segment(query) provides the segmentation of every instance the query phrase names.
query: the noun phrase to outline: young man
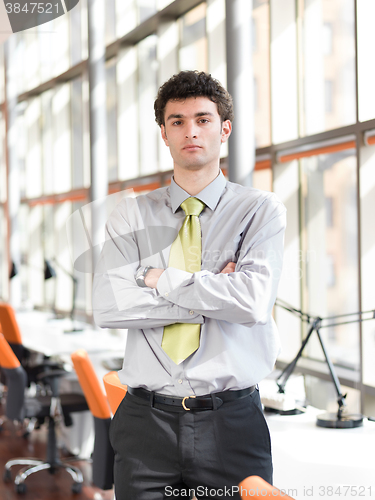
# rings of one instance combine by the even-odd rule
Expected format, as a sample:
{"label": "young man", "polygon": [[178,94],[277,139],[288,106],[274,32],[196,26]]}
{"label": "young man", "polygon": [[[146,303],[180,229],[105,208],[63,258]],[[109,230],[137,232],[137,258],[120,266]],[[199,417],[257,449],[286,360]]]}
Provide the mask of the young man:
{"label": "young man", "polygon": [[205,73],[186,71],[175,75],[160,88],[155,103],[155,114],[164,142],[169,149],[174,163],[174,174],[170,185],[134,199],[125,199],[116,207],[107,224],[107,239],[94,281],[94,314],[98,326],[110,328],[129,328],[123,368],[119,373],[122,383],[128,385],[128,391],[111,424],[111,439],[115,452],[115,490],[117,500],[152,500],[196,494],[197,498],[239,498],[235,488],[242,479],[255,474],[272,483],[272,464],[269,432],[262,412],[257,383],[272,371],[279,350],[278,333],[271,315],[281,269],[286,207],[273,194],[226,181],[219,167],[220,147],[230,137],[233,115],[231,95],[215,80]]}

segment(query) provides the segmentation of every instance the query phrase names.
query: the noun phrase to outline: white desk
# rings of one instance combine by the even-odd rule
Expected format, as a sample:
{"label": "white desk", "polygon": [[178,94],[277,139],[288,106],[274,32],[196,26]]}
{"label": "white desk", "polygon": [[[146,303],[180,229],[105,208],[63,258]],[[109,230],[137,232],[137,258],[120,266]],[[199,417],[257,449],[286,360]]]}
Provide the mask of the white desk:
{"label": "white desk", "polygon": [[88,325],[82,325],[85,330],[76,332],[66,333],[63,331],[69,329],[73,326],[70,320],[50,320],[51,315],[36,311],[30,312],[18,312],[16,316],[21,332],[24,346],[31,350],[42,353],[47,356],[69,355],[77,349],[85,349],[89,354],[94,353],[102,353],[105,351],[122,356],[124,352],[126,337],[126,331],[118,331],[115,333],[109,330],[98,330],[94,329]]}
{"label": "white desk", "polygon": [[[316,427],[316,415],[324,412],[309,407],[307,414],[291,416],[284,416],[273,414],[267,414],[266,418],[270,429],[274,464],[274,485],[297,500],[318,499],[340,499],[356,497],[360,499],[375,499],[375,423],[365,419],[363,427],[352,429],[329,429]],[[352,490],[344,488],[344,486],[353,486]],[[327,488],[333,486],[333,491]]]}

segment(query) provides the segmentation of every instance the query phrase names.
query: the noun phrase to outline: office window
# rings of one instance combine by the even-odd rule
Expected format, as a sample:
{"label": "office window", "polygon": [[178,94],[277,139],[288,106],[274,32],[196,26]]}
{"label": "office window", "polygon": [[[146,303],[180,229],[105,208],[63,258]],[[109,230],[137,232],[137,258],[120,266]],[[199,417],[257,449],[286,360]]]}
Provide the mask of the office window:
{"label": "office window", "polygon": [[137,24],[137,11],[136,0],[116,0],[116,13],[117,25],[116,24],[117,39],[123,36],[135,28]]}
{"label": "office window", "polygon": [[71,57],[69,44],[70,40],[69,23],[69,18],[67,15],[63,15],[46,24],[50,25],[50,29],[54,32],[51,38],[52,44],[52,59],[54,68],[53,71],[53,76],[58,75],[68,70],[71,65]]}
{"label": "office window", "polygon": [[42,159],[41,136],[40,126],[41,118],[41,105],[40,98],[38,97],[29,100],[24,114],[25,120],[26,144],[26,160],[25,164],[26,176],[26,198],[35,198],[41,196],[43,190],[42,185]]}
{"label": "office window", "polygon": [[56,88],[53,93],[52,98],[53,142],[53,190],[55,193],[68,192],[72,186],[72,160],[71,145],[72,141],[71,136],[71,85],[67,83]]}
{"label": "office window", "polygon": [[[270,48],[271,86],[272,118],[271,122],[272,126],[272,141],[275,143],[281,143],[298,137],[298,77],[297,71],[298,67],[297,58],[298,51],[297,40],[296,3],[294,0],[270,0],[270,40],[271,44]],[[267,109],[264,109],[264,116],[266,116]],[[255,121],[255,126],[257,130],[257,121]]]}
{"label": "office window", "polygon": [[357,10],[357,21],[358,65],[358,108],[360,122],[375,118],[375,101],[374,97],[375,79],[375,66],[372,62],[373,54],[373,49],[375,45],[375,32],[373,19],[375,19],[375,2],[372,0],[363,0],[356,2]]}
{"label": "office window", "polygon": [[107,103],[107,151],[108,173],[108,178],[109,182],[113,181],[118,179],[118,169],[117,146],[117,93],[116,70],[116,58],[113,58],[106,63],[106,81]]}
{"label": "office window", "polygon": [[[361,301],[361,310],[368,311],[375,309],[375,234],[374,225],[375,203],[375,145],[362,147],[360,155],[360,183],[361,239],[361,284],[362,288]],[[363,379],[364,383],[375,387],[375,372],[374,368],[375,352],[375,319],[362,322],[362,328],[363,348],[362,352],[363,360]],[[372,314],[366,316],[372,316]]]}
{"label": "office window", "polygon": [[106,17],[105,20],[105,38],[106,44],[110,44],[112,42],[116,39],[116,0],[105,0]]}
{"label": "office window", "polygon": [[324,85],[325,83],[325,112],[328,113],[332,113],[333,111],[333,97],[334,99],[333,92],[333,82],[329,80],[325,80]]}
{"label": "office window", "polygon": [[53,167],[54,162],[53,157],[53,127],[52,104],[53,90],[45,91],[41,96],[42,115],[41,130],[42,155],[43,159],[43,194],[52,194],[54,191],[53,178],[54,180]]}
{"label": "office window", "polygon": [[304,103],[300,128],[301,135],[307,135],[354,123],[356,119],[355,64],[355,29],[353,0],[305,0],[303,10],[302,35],[303,41],[301,49],[302,55],[301,63],[303,82],[303,88],[301,94]]}
{"label": "office window", "polygon": [[[302,218],[303,225],[302,238],[303,262],[304,266],[302,283],[303,299],[303,309],[308,313],[324,317],[359,311],[357,240],[358,236],[357,217],[357,201],[356,156],[353,150],[342,151],[342,152],[311,157],[301,160],[301,186],[304,211]],[[337,363],[342,363],[355,369],[359,367],[359,352],[358,348],[359,332],[359,323],[334,326],[334,333],[327,339],[327,348],[333,360]],[[321,349],[316,339],[312,339],[307,351],[310,356],[322,359]],[[326,223],[331,219],[327,212],[327,199],[331,199],[335,209],[335,226]],[[326,329],[322,329],[321,334],[326,337]]]}
{"label": "office window", "polygon": [[141,23],[156,13],[157,9],[156,0],[137,0],[138,14],[138,23]]}
{"label": "office window", "polygon": [[325,22],[323,25],[322,33],[323,43],[323,54],[326,55],[331,55],[333,51],[333,32],[332,23],[330,22]]}
{"label": "office window", "polygon": [[27,186],[26,183],[26,168],[27,146],[27,136],[28,134],[26,117],[25,115],[27,107],[27,102],[24,101],[17,104],[16,109],[16,114],[15,125],[17,132],[17,147],[13,149],[13,153],[16,157],[19,171],[20,198],[26,197]]}
{"label": "office window", "polygon": [[326,220],[326,226],[329,227],[333,227],[334,225],[334,202],[333,197],[326,197],[325,200]]}
{"label": "office window", "polygon": [[[327,254],[326,257],[326,283],[327,287],[334,287],[336,283],[335,266],[335,260],[334,255]],[[332,332],[330,336],[331,340],[336,338],[335,331],[334,329],[331,329]]]}
{"label": "office window", "polygon": [[[53,75],[53,38],[54,34],[51,30],[50,23],[46,23],[37,27],[38,35],[39,65],[40,82],[48,81]],[[76,59],[75,49],[72,48],[72,60]]]}
{"label": "office window", "polygon": [[138,84],[138,112],[140,128],[139,133],[140,157],[140,175],[145,175],[149,173],[155,173],[158,169],[157,138],[158,128],[155,121],[154,114],[153,105],[157,90],[157,71],[156,48],[156,35],[151,35],[138,44],[138,73],[139,77]]}
{"label": "office window", "polygon": [[[83,57],[83,16],[87,14],[87,13],[82,6],[82,1],[80,1],[67,15],[69,19],[69,29],[70,41],[69,45],[70,53],[70,61],[72,67],[81,61]],[[109,2],[109,0],[106,0],[106,3]]]}
{"label": "office window", "polygon": [[179,54],[179,62],[180,70],[192,70],[207,71],[207,49],[206,26],[206,4],[203,3],[180,18],[180,22],[181,38]]}
{"label": "office window", "polygon": [[84,125],[83,116],[85,105],[83,98],[82,77],[72,80],[71,85],[71,124],[72,158],[72,187],[75,188],[83,187],[85,183],[84,180],[84,149],[85,145],[84,138]]}

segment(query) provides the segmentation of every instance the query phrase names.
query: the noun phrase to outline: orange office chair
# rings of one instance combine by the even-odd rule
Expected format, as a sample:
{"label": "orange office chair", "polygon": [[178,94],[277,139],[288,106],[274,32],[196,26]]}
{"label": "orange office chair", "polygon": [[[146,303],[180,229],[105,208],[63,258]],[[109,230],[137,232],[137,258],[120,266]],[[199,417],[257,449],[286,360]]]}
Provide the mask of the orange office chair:
{"label": "orange office chair", "polygon": [[14,311],[11,305],[7,303],[0,303],[0,320],[1,330],[0,330],[20,361],[22,362],[22,359],[25,353],[25,350],[22,343],[22,336],[18,326]]}
{"label": "orange office chair", "polygon": [[40,378],[38,379],[39,374],[44,371],[53,369],[57,370],[61,370],[62,366],[45,358],[41,360],[41,355],[36,353],[32,353],[22,344],[22,336],[17,321],[14,310],[10,304],[6,303],[0,302],[0,319],[1,331],[22,365],[26,371],[28,379],[28,386],[30,386],[30,382],[38,383],[42,382]]}
{"label": "orange office chair", "polygon": [[282,491],[271,485],[260,477],[253,475],[255,476],[250,476],[243,480],[239,485],[239,493],[242,498],[268,498],[289,500],[293,500],[293,498],[287,495]]}
{"label": "orange office chair", "polygon": [[111,414],[107,399],[97,377],[93,366],[85,350],[79,350],[70,355],[80,384],[87,401],[90,410],[94,417],[95,437],[92,466],[93,482],[96,486],[103,490],[107,490],[113,488],[113,477],[114,453],[109,440],[109,427],[111,420]]}
{"label": "orange office chair", "polygon": [[122,384],[119,379],[117,371],[112,371],[104,375],[103,380],[109,403],[113,416],[116,412],[118,407],[124,398],[127,391],[127,386]]}
{"label": "orange office chair", "polygon": [[37,396],[33,398],[25,398],[25,390],[27,383],[27,375],[15,354],[5,339],[3,334],[0,334],[0,365],[5,375],[7,388],[6,407],[6,415],[8,419],[22,422],[24,418],[33,419],[42,422],[48,418],[48,435],[46,460],[24,457],[12,459],[5,464],[4,481],[11,482],[11,468],[14,464],[27,466],[17,474],[14,482],[17,493],[25,493],[26,489],[25,480],[31,474],[47,468],[51,474],[58,468],[64,468],[71,476],[73,480],[72,491],[77,493],[81,490],[83,479],[81,471],[69,464],[59,459],[55,429],[57,420],[60,416],[60,408],[65,418],[69,417],[71,412],[88,410],[85,398],[81,395],[72,393],[58,396],[56,379],[66,373],[59,370],[47,372],[40,375],[51,388],[53,394],[45,396]]}

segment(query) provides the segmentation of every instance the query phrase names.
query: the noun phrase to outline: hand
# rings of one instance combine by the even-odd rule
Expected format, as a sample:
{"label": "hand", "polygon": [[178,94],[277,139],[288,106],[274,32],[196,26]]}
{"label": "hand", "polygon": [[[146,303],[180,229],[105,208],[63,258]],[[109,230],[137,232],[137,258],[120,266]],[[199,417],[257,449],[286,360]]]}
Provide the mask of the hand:
{"label": "hand", "polygon": [[147,272],[146,276],[145,281],[146,286],[152,288],[156,289],[158,280],[163,272],[164,272],[164,269],[151,269]]}
{"label": "hand", "polygon": [[234,272],[235,270],[236,263],[232,262],[229,262],[222,270],[220,273],[222,273],[226,274]]}

